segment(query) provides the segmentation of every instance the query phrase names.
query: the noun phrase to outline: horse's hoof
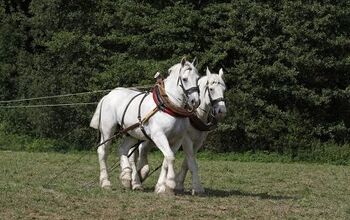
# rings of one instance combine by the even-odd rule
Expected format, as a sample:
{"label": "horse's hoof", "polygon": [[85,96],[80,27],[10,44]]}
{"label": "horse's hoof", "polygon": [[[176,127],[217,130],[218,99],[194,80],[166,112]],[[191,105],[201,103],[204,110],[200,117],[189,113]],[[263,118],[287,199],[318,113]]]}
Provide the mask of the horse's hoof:
{"label": "horse's hoof", "polygon": [[176,194],[184,194],[184,188],[177,188],[176,186],[175,190],[174,190]]}
{"label": "horse's hoof", "polygon": [[184,183],[180,182],[177,182],[176,184],[175,191],[180,193],[183,192],[184,192]]}
{"label": "horse's hoof", "polygon": [[176,183],[175,180],[171,179],[167,179],[169,180],[166,180],[166,186],[172,189],[173,191],[176,187]]}
{"label": "horse's hoof", "polygon": [[111,190],[111,185],[105,185],[101,186],[103,188],[101,189],[107,190]]}
{"label": "horse's hoof", "polygon": [[143,191],[144,190],[142,186],[143,185],[137,184],[136,184],[132,186],[132,190],[139,191]]}
{"label": "horse's hoof", "polygon": [[175,190],[174,189],[167,186],[166,187],[166,191],[165,189],[166,195],[173,196],[175,195]]}
{"label": "horse's hoof", "polygon": [[195,196],[204,196],[205,194],[205,190],[203,189],[196,189],[198,190],[192,189],[192,195]]}
{"label": "horse's hoof", "polygon": [[160,185],[157,183],[155,187],[154,192],[157,193],[158,192],[161,185]]}
{"label": "horse's hoof", "polygon": [[166,185],[162,185],[158,187],[157,186],[156,192],[155,190],[156,194],[163,196],[174,196],[175,194],[174,190],[173,189],[166,186]]}
{"label": "horse's hoof", "polygon": [[131,189],[132,185],[131,184],[131,169],[125,169],[121,172],[120,177],[120,178],[122,185],[126,188]]}
{"label": "horse's hoof", "polygon": [[165,191],[165,185],[164,184],[160,185],[157,184],[155,187],[155,193],[160,194],[164,193]]}
{"label": "horse's hoof", "polygon": [[101,184],[101,188],[108,190],[111,189],[111,184],[109,180],[103,180],[102,182],[101,180],[100,186]]}
{"label": "horse's hoof", "polygon": [[124,188],[131,189],[131,180],[125,179],[121,179],[121,182]]}
{"label": "horse's hoof", "polygon": [[150,172],[149,165],[144,165],[146,166],[143,166],[139,172],[141,180],[145,180],[148,176],[149,172]]}

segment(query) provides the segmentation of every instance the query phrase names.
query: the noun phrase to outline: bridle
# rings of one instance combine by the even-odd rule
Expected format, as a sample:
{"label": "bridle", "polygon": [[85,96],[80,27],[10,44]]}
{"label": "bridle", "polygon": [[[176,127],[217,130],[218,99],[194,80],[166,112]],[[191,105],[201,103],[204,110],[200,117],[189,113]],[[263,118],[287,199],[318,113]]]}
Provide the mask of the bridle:
{"label": "bridle", "polygon": [[195,92],[197,92],[199,95],[199,90],[198,81],[196,82],[196,86],[192,87],[188,89],[185,89],[182,78],[180,76],[180,72],[181,74],[182,66],[179,71],[178,77],[177,84],[183,91],[185,95],[187,100],[188,100],[190,95]]}
{"label": "bridle", "polygon": [[224,97],[220,97],[216,99],[213,99],[211,94],[209,88],[208,82],[207,81],[206,90],[205,92],[208,92],[208,94],[211,106],[213,107],[215,105],[220,102],[225,102],[225,101]]}

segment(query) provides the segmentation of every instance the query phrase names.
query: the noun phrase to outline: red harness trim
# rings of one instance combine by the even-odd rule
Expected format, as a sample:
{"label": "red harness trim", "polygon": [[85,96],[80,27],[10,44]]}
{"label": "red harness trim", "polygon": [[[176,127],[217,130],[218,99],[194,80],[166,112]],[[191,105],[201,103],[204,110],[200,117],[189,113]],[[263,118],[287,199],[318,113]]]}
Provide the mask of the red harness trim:
{"label": "red harness trim", "polygon": [[156,88],[157,87],[153,88],[152,92],[152,96],[155,103],[157,105],[160,110],[174,117],[188,117],[183,115],[182,115],[175,112],[170,108],[164,105],[163,106],[161,100],[159,100],[159,99],[156,93],[157,93]]}

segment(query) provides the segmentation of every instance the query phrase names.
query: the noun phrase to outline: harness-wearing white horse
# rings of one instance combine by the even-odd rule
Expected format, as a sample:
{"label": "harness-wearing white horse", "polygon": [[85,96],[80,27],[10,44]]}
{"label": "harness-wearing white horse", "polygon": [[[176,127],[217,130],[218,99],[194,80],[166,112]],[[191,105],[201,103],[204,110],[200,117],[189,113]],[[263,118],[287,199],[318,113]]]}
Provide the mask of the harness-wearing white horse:
{"label": "harness-wearing white horse", "polygon": [[[213,113],[215,120],[219,120],[223,118],[226,112],[226,108],[224,100],[224,92],[226,88],[223,78],[223,71],[221,68],[218,74],[212,74],[207,67],[206,76],[200,78],[199,83],[201,104],[197,109],[197,116],[203,123],[207,123],[211,113]],[[204,189],[202,186],[198,173],[198,167],[195,158],[196,152],[200,149],[208,134],[206,129],[195,127],[191,124],[188,128],[182,141],[182,146],[186,156],[182,164],[181,170],[178,174],[176,180],[176,188],[179,192],[184,190],[184,182],[188,169],[190,169],[192,176],[192,194],[200,194],[204,193]],[[149,172],[149,167],[147,159],[147,154],[151,146],[150,142],[143,142],[139,147],[139,154],[137,168],[138,173],[141,175],[141,179],[145,179]],[[166,175],[166,170],[163,166],[161,172],[156,188],[162,183],[163,179]],[[135,158],[131,157],[131,162],[134,162]],[[132,182],[138,185],[139,183],[134,180]],[[177,148],[172,150],[176,152]],[[132,171],[136,173],[136,169]],[[137,154],[133,155],[136,157]]]}
{"label": "harness-wearing white horse", "polygon": [[[131,188],[131,168],[127,156],[130,147],[134,145],[140,140],[148,140],[147,136],[151,139],[164,155],[165,166],[169,169],[164,184],[157,193],[173,192],[176,185],[174,166],[175,155],[170,146],[178,147],[181,143],[185,132],[189,126],[189,118],[174,117],[162,111],[157,111],[147,122],[143,124],[144,131],[139,127],[128,132],[128,136],[125,137],[120,147],[120,161],[121,171],[120,178],[124,187]],[[141,92],[126,88],[116,88],[101,99],[91,121],[90,126],[101,131],[101,143],[110,138],[115,132],[118,125],[124,129],[138,122],[138,112],[141,119],[157,107],[152,97],[152,94],[144,95],[137,95]],[[199,77],[198,72],[194,65],[182,58],[181,63],[172,66],[169,70],[169,75],[164,81],[165,92],[169,95],[170,102],[179,107],[183,107],[188,106],[193,109],[197,108],[199,104],[198,81]],[[110,141],[107,141],[97,149],[100,168],[100,184],[102,188],[109,188],[111,184],[108,177],[106,159],[107,161],[107,152]]]}

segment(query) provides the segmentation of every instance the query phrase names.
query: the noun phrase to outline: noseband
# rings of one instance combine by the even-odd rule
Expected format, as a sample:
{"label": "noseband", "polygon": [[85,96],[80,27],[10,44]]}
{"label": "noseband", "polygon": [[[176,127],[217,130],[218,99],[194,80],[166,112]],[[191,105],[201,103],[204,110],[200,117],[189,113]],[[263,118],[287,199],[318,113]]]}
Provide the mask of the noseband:
{"label": "noseband", "polygon": [[208,88],[209,88],[208,85],[208,83],[206,87],[206,92],[208,92],[209,100],[210,100],[210,104],[213,106],[220,102],[225,102],[225,99],[222,97],[215,99],[213,99]]}
{"label": "noseband", "polygon": [[179,73],[177,84],[178,86],[180,83],[180,87],[181,87],[183,91],[186,96],[187,100],[191,94],[195,92],[197,92],[199,95],[199,90],[198,81],[197,84],[196,82],[197,86],[192,87],[188,89],[185,89],[185,88],[183,84],[183,82],[180,76],[180,73],[182,68],[180,68]]}

